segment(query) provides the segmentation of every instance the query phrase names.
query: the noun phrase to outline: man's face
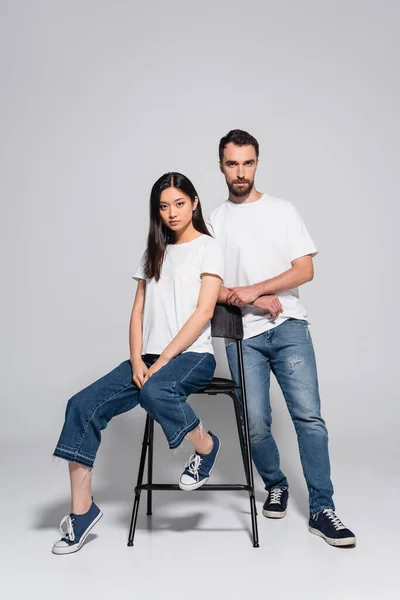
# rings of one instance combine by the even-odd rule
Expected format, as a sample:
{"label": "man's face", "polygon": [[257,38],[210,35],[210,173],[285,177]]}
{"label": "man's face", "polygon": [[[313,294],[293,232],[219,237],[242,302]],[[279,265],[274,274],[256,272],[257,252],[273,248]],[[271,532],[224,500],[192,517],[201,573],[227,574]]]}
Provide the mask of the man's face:
{"label": "man's face", "polygon": [[231,142],[225,146],[222,162],[220,162],[220,168],[225,177],[227,185],[232,196],[237,198],[241,198],[249,195],[254,185],[254,178],[258,162],[255,149],[252,145],[237,146]]}

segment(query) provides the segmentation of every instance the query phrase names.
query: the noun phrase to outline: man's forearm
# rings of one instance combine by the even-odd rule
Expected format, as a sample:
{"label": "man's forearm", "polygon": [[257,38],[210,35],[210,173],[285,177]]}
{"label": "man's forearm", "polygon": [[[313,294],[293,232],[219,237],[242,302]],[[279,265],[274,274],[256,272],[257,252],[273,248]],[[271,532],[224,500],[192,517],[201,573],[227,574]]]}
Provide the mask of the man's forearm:
{"label": "man's forearm", "polygon": [[291,268],[277,276],[262,282],[248,286],[236,286],[228,288],[224,287],[221,288],[218,301],[222,303],[234,304],[241,307],[247,305],[251,305],[259,298],[263,296],[270,296],[279,294],[297,287],[312,279],[313,277],[313,266],[311,257],[304,257],[298,260]]}
{"label": "man's forearm", "polygon": [[291,289],[296,288],[305,283],[312,280],[313,276],[313,268],[298,268],[294,265],[292,268],[275,277],[257,284],[254,286],[257,288],[258,296],[273,295],[285,292]]}

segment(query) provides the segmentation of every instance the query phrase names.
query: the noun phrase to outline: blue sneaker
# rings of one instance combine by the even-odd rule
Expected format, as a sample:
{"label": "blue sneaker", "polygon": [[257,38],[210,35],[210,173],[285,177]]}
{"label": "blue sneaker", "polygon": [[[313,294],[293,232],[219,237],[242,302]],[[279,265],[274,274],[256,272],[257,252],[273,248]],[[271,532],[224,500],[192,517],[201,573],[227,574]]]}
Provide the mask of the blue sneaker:
{"label": "blue sneaker", "polygon": [[212,439],[213,443],[213,448],[209,454],[201,454],[196,452],[191,455],[185,466],[185,470],[182,474],[178,485],[181,490],[189,491],[194,490],[199,488],[207,482],[210,476],[218,455],[221,445],[219,439],[209,431],[208,432]]}
{"label": "blue sneaker", "polygon": [[289,495],[287,487],[280,488],[278,487],[274,487],[269,490],[267,499],[264,504],[262,512],[265,517],[270,518],[284,518],[286,515],[288,500]]}
{"label": "blue sneaker", "polygon": [[[62,539],[54,544],[52,550],[53,553],[59,555],[72,553],[78,551],[82,546],[86,538],[90,531],[103,515],[101,511],[93,501],[88,513],[80,515],[72,513],[64,517],[60,524],[60,531],[62,536]],[[65,529],[62,528],[65,524]]]}
{"label": "blue sneaker", "polygon": [[343,524],[332,509],[325,509],[320,512],[314,514],[310,516],[309,525],[309,531],[314,534],[321,537],[329,544],[333,546],[356,546],[356,538],[353,532],[346,527]]}

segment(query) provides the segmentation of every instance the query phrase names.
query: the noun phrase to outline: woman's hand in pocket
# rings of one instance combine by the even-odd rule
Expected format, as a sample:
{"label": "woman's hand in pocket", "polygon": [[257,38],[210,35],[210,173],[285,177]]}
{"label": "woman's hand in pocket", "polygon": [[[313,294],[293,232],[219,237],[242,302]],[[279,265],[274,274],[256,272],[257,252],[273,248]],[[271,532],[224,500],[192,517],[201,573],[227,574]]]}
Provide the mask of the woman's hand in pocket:
{"label": "woman's hand in pocket", "polygon": [[132,372],[132,376],[133,382],[140,390],[144,383],[147,374],[149,369],[148,368],[141,358],[136,360],[131,360]]}

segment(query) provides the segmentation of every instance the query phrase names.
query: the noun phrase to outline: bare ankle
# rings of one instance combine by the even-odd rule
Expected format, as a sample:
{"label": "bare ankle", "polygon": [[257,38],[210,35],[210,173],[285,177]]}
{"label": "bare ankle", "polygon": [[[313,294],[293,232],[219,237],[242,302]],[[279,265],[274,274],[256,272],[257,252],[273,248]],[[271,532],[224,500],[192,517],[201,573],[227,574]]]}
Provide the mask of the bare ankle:
{"label": "bare ankle", "polygon": [[209,454],[212,450],[213,446],[213,442],[211,436],[207,433],[203,433],[202,439],[195,446],[196,451],[201,454]]}
{"label": "bare ankle", "polygon": [[92,499],[90,497],[90,501],[89,499],[80,500],[78,501],[74,501],[71,506],[71,512],[74,514],[80,515],[84,514],[88,512],[90,508],[92,503]]}
{"label": "bare ankle", "polygon": [[83,514],[87,513],[91,506],[92,502],[91,482],[92,474],[92,470],[77,463],[69,463],[69,467],[71,488],[71,512],[75,514]]}

